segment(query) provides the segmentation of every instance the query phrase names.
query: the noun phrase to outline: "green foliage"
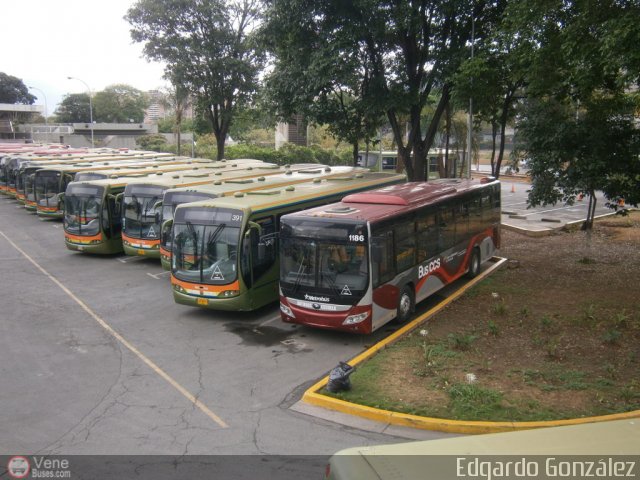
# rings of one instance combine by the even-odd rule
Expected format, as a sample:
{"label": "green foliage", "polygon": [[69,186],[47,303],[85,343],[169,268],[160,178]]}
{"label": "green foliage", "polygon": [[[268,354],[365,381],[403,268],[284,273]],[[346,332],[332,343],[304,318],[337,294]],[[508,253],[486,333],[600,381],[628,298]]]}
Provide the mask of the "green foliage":
{"label": "green foliage", "polygon": [[488,418],[496,412],[502,410],[502,394],[492,389],[486,388],[473,384],[453,384],[448,391],[450,398],[450,409],[456,417],[471,418]]}
{"label": "green foliage", "polygon": [[81,93],[79,94],[69,94],[65,96],[55,112],[57,122],[64,123],[81,123],[90,121],[90,106],[89,95],[86,93]]}
{"label": "green foliage", "polygon": [[[346,2],[286,0],[272,3],[267,13],[266,38],[275,57],[275,70],[269,81],[277,93],[276,98],[284,113],[303,111],[316,121],[336,124],[336,131],[351,143],[360,138],[371,137],[379,118],[385,114],[391,125],[401,158],[405,159],[408,177],[412,180],[424,179],[426,153],[434,143],[439,123],[449,101],[452,85],[450,77],[464,58],[468,57],[467,46],[471,36],[471,17],[475,18],[478,39],[482,38],[491,19],[502,7],[501,3],[485,5],[472,11],[473,3],[453,0],[428,3],[379,1]],[[432,114],[426,122],[421,116],[425,107],[433,107]],[[402,131],[406,119],[410,127],[408,142]],[[413,161],[408,157],[413,150]]]}
{"label": "green foliage", "polygon": [[[519,2],[512,3],[512,16],[521,34],[529,31],[536,36],[539,43],[529,56],[527,96],[518,124],[518,155],[529,160],[532,185],[528,200],[531,205],[554,204],[560,201],[570,203],[581,193],[592,194],[597,190],[602,190],[613,208],[616,198],[623,197],[628,204],[636,205],[640,200],[640,127],[636,121],[640,98],[634,88],[638,80],[638,60],[637,45],[640,40],[640,32],[630,27],[640,15],[640,4],[608,1],[598,3],[597,7],[586,2],[566,2],[541,0],[525,5]],[[593,217],[591,212],[584,227],[591,228]]]}
{"label": "green foliage", "polygon": [[463,351],[469,350],[473,342],[478,338],[476,335],[464,333],[450,333],[447,337],[447,339],[452,348]]}
{"label": "green foliage", "polygon": [[489,333],[494,336],[498,336],[500,331],[498,326],[495,321],[491,320],[488,323],[488,325]]}
{"label": "green foliage", "polygon": [[94,116],[94,120],[98,122],[111,123],[141,123],[144,119],[145,111],[149,104],[149,101],[145,93],[135,88],[125,84],[115,84],[107,87],[103,90],[96,93],[93,99]]}
{"label": "green foliage", "polygon": [[0,73],[0,103],[15,104],[27,104],[31,105],[35,102],[36,98],[33,94],[30,93],[27,87],[22,80],[17,77],[1,72]]}
{"label": "green foliage", "polygon": [[603,342],[606,344],[613,345],[617,344],[621,336],[622,335],[620,331],[612,328],[606,331],[602,338]]}
{"label": "green foliage", "polygon": [[251,103],[258,86],[258,75],[264,63],[263,47],[255,39],[255,32],[261,16],[261,3],[255,2],[212,0],[139,0],[128,12],[125,18],[132,26],[131,34],[134,41],[143,43],[145,57],[166,63],[169,76],[176,83],[186,88],[194,95],[197,106],[211,124],[218,145],[217,158],[224,158],[225,139],[229,133],[236,108]]}
{"label": "green foliage", "polygon": [[156,134],[142,136],[137,138],[136,142],[137,146],[144,150],[148,150],[160,152],[165,152],[170,151],[168,145],[164,136]]}

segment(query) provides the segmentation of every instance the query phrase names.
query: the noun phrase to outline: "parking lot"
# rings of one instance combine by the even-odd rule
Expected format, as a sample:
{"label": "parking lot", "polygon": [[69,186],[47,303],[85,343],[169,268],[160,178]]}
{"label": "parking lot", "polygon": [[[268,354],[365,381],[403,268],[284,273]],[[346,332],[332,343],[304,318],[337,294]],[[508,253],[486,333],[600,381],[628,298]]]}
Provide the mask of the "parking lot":
{"label": "parking lot", "polygon": [[126,256],[96,257],[71,252],[65,248],[61,222],[40,220],[4,196],[0,200],[0,260],[3,272],[0,360],[4,388],[0,391],[0,451],[63,454],[329,454],[348,446],[399,441],[391,436],[355,430],[289,410],[304,389],[342,360],[349,359],[377,340],[375,336],[364,337],[302,328],[281,323],[277,304],[253,313],[222,313],[189,308],[173,303],[168,277],[157,261]]}
{"label": "parking lot", "polygon": [[[247,454],[328,455],[350,446],[399,442],[403,437],[347,426],[291,410],[305,389],[342,360],[348,360],[392,331],[393,325],[367,337],[312,329],[281,323],[277,304],[252,313],[207,312],[174,304],[167,275],[156,260],[121,255],[101,257],[75,253],[65,249],[61,222],[40,220],[7,197],[0,197],[0,264],[2,268],[0,358],[3,386],[0,392],[0,452],[34,452],[50,454]],[[521,202],[508,183],[503,184],[503,205]],[[428,432],[430,438],[444,435]]]}

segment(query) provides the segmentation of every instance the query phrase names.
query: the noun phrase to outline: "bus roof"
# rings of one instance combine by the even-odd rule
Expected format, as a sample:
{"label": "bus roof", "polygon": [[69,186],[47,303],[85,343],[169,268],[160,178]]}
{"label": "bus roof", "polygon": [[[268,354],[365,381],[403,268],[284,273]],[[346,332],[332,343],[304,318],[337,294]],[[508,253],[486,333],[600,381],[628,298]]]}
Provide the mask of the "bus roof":
{"label": "bus roof", "polygon": [[[118,166],[126,167],[137,166],[143,168],[147,166],[156,164],[161,165],[166,165],[183,163],[188,164],[197,164],[200,166],[193,168],[211,169],[212,171],[217,169],[222,170],[229,168],[235,168],[241,166],[240,168],[247,168],[244,166],[249,164],[240,164],[200,159],[196,161],[187,157],[177,157],[177,160],[163,159],[135,159],[123,161],[113,161],[77,163],[71,165],[45,166],[37,171],[42,172],[76,173],[86,171],[96,171],[112,169]],[[259,161],[256,165],[264,162]]]}
{"label": "bus roof", "polygon": [[356,188],[363,189],[370,189],[380,185],[392,182],[403,182],[406,178],[404,174],[398,174],[366,171],[362,173],[340,177],[318,178],[312,181],[294,185],[282,186],[277,188],[252,191],[231,196],[215,198],[181,205],[176,208],[198,207],[209,208],[228,208],[250,210],[255,212],[267,210],[291,203],[298,203],[310,198],[320,198]]}
{"label": "bus roof", "polygon": [[134,151],[136,150],[126,151],[94,152],[84,150],[73,151],[49,152],[43,153],[35,152],[11,154],[10,157],[22,160],[40,161],[63,160],[75,160],[77,159],[90,161],[93,160],[102,160],[112,158],[127,158],[140,156],[161,158],[174,156],[175,154],[149,151]]}
{"label": "bus roof", "polygon": [[[230,170],[213,169],[202,167],[198,167],[188,171],[170,171],[158,173],[150,171],[142,171],[138,174],[119,175],[115,173],[111,178],[75,181],[71,184],[78,184],[116,187],[155,185],[172,189],[194,190],[218,183],[229,183],[236,179],[250,178],[264,176],[268,178],[277,173],[285,174],[290,171],[298,174],[299,170],[289,170],[293,168],[305,168],[303,164],[295,164],[291,166],[281,167],[275,164],[265,163],[260,163]],[[325,165],[313,164],[315,168],[308,168],[309,171],[318,171],[318,168]],[[239,183],[235,181],[236,189]],[[161,165],[160,170],[164,169]]]}
{"label": "bus roof", "polygon": [[167,188],[172,188],[211,184],[217,181],[230,181],[228,180],[256,177],[263,175],[269,176],[280,173],[285,173],[291,169],[300,168],[300,170],[312,170],[316,171],[324,166],[316,164],[313,168],[303,166],[281,167],[275,164],[263,164],[249,165],[234,165],[234,168],[224,169],[220,171],[213,172],[208,175],[203,172],[199,174],[182,173],[160,179],[141,179],[135,184],[131,183],[127,186],[129,191],[137,186],[155,185]]}
{"label": "bus roof", "polygon": [[221,196],[239,191],[269,188],[290,184],[301,183],[318,178],[361,173],[367,170],[360,167],[342,166],[334,166],[316,165],[317,168],[313,168],[300,170],[289,170],[285,172],[267,176],[245,177],[226,180],[218,180],[208,184],[184,187],[173,188],[166,191],[165,194],[176,192],[197,192],[210,193],[217,196]]}
{"label": "bus roof", "polygon": [[494,180],[484,181],[461,179],[442,179],[428,182],[409,182],[398,185],[393,185],[373,190],[348,195],[339,202],[295,213],[298,216],[378,221],[400,210],[418,208],[430,204],[441,202],[450,197],[481,188],[490,183],[499,183]]}

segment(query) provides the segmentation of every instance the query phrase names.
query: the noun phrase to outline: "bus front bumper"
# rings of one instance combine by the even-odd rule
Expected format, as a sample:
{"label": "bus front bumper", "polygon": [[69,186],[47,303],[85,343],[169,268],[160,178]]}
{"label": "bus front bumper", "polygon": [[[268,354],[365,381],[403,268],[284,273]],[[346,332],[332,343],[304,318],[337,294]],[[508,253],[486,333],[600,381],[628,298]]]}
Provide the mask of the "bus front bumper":
{"label": "bus front bumper", "polygon": [[[209,286],[202,286],[177,280],[172,275],[171,279],[172,289],[175,302],[179,304],[208,309],[227,311],[244,311],[248,310],[245,298],[238,291],[239,285],[237,281],[230,285],[220,286],[214,289]],[[211,291],[205,291],[207,287],[211,288]]]}
{"label": "bus front bumper", "polygon": [[[281,295],[280,300],[281,317],[284,322],[304,325],[317,328],[341,331],[364,334],[372,333],[371,311],[369,307],[357,307],[346,312],[333,313],[325,310],[321,311],[315,311],[298,307],[296,306],[285,297]],[[345,322],[348,316],[357,316],[362,315],[364,318],[356,323],[351,323]]]}

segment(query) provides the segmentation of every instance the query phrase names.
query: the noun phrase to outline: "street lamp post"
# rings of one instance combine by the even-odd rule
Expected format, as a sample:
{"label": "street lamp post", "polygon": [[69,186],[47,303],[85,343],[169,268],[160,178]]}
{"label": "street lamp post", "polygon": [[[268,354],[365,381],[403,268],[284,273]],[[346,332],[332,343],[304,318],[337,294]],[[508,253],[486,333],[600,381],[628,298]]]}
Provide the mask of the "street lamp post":
{"label": "street lamp post", "polygon": [[91,137],[91,141],[92,149],[94,146],[94,136],[93,123],[92,104],[92,100],[91,96],[92,96],[91,90],[88,84],[84,81],[76,77],[74,77],[68,76],[67,78],[71,80],[77,80],[84,84],[87,87],[89,99],[90,115],[90,125]]}
{"label": "street lamp post", "polygon": [[46,137],[47,143],[49,140],[48,117],[47,99],[45,94],[44,91],[36,87],[31,86],[27,87],[32,90],[35,90],[41,93],[44,99],[44,108],[45,106],[44,114],[46,130]]}

